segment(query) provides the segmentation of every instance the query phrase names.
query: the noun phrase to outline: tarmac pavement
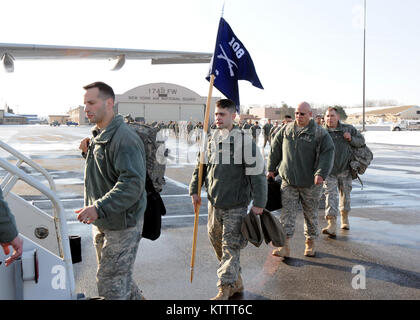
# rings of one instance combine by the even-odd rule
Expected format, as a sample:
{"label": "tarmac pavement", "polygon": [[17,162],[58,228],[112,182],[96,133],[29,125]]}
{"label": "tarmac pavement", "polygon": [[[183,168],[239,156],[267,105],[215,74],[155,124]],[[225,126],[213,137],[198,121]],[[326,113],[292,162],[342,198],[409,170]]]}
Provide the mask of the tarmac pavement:
{"label": "tarmac pavement", "polygon": [[[272,245],[264,243],[258,248],[250,244],[241,252],[241,263],[245,290],[244,294],[234,296],[233,299],[259,300],[302,299],[420,299],[420,273],[418,249],[419,242],[413,239],[407,243],[389,243],[386,238],[376,234],[365,233],[363,226],[368,220],[369,210],[358,210],[358,216],[350,217],[351,230],[347,231],[339,230],[335,240],[321,234],[316,244],[316,258],[304,257],[303,216],[298,216],[295,236],[291,239],[291,257],[285,260],[271,255]],[[216,272],[218,264],[208,239],[205,221],[200,222],[193,282],[189,282],[192,238],[192,221],[190,226],[163,228],[161,237],[155,241],[142,239],[140,245],[134,271],[135,280],[148,299],[169,300],[207,300],[217,293],[216,283],[217,279]],[[96,264],[94,251],[88,225],[72,225],[72,231],[83,235],[83,262],[74,265],[77,291],[90,296],[96,296],[95,276]],[[389,213],[386,208],[378,209],[378,213]],[[320,224],[325,225],[324,220],[320,218]],[[363,272],[366,277],[362,280]]]}
{"label": "tarmac pavement", "polygon": [[[417,208],[355,208],[350,215],[350,231],[338,229],[337,238],[333,239],[321,234],[316,244],[316,258],[304,257],[303,214],[298,214],[295,234],[291,241],[291,257],[285,260],[271,255],[272,245],[264,243],[258,248],[249,243],[247,247],[241,251],[241,262],[245,291],[242,295],[235,295],[233,299],[257,300],[346,299],[378,300],[387,299],[420,299],[420,258],[419,253],[420,243],[419,236],[420,216]],[[164,217],[161,237],[155,241],[142,239],[140,245],[134,272],[135,280],[148,299],[169,300],[207,300],[217,293],[217,260],[207,236],[206,219],[207,209],[205,197],[200,212],[200,220],[193,282],[190,284],[190,269],[193,228],[193,214],[191,202],[186,190],[182,190],[185,180],[191,176],[192,167],[181,172],[168,170],[170,175],[163,196],[169,212],[174,210],[179,218]],[[96,296],[96,288],[94,283],[96,263],[89,226],[73,224],[69,226],[73,233],[83,234],[83,262],[75,266],[76,281],[78,290],[90,296]],[[321,209],[319,213],[320,228],[327,226]],[[172,193],[178,193],[179,197],[164,197],[168,189]],[[280,209],[274,213],[277,217],[282,213]]]}

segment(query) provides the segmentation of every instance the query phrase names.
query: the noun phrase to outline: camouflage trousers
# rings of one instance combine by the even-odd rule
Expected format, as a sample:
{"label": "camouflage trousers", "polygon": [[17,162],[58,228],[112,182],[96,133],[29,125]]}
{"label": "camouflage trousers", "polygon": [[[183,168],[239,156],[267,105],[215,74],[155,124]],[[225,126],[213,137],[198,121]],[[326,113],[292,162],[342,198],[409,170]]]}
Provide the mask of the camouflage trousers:
{"label": "camouflage trousers", "polygon": [[322,191],[322,185],[313,185],[310,187],[295,187],[290,185],[285,181],[283,180],[281,185],[282,197],[282,209],[280,217],[280,221],[285,229],[286,235],[289,239],[293,236],[295,229],[295,225],[297,214],[299,210],[299,202],[301,203],[304,217],[304,234],[306,238],[313,240],[317,238],[319,234],[318,225],[318,212],[319,202]]}
{"label": "camouflage trousers", "polygon": [[141,292],[132,278],[133,268],[136,257],[139,244],[141,237],[142,223],[138,223],[135,227],[129,228],[122,230],[108,230],[92,226],[93,234],[93,240],[97,255],[97,261],[98,265],[96,279],[99,296],[103,297],[108,300],[139,300],[143,298]]}
{"label": "camouflage trousers", "polygon": [[326,202],[325,207],[325,217],[329,216],[333,216],[337,217],[339,211],[345,211],[350,212],[350,195],[352,188],[352,178],[351,174],[349,170],[346,170],[336,175],[329,175],[324,182],[323,186],[325,195]]}
{"label": "camouflage trousers", "polygon": [[246,247],[247,241],[242,234],[241,231],[242,222],[247,214],[247,207],[231,209],[222,209],[214,208],[209,201],[208,206],[208,233],[209,239],[214,249],[216,256],[219,261],[219,266],[217,271],[218,279],[217,286],[228,285],[233,286],[241,272],[240,261],[240,250]]}
{"label": "camouflage trousers", "polygon": [[269,136],[264,135],[264,139],[263,148],[265,148],[267,141],[270,147],[271,145],[271,140]]}

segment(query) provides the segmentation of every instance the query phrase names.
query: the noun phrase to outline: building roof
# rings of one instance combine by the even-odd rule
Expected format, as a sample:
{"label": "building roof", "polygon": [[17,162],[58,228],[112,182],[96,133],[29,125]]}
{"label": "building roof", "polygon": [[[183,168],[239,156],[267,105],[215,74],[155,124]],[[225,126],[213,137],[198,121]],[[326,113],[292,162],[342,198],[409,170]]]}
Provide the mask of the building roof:
{"label": "building roof", "polygon": [[4,112],[4,117],[17,118],[21,118],[25,116],[10,113],[6,112]]}
{"label": "building roof", "polygon": [[366,112],[364,113],[370,115],[381,114],[395,114],[403,112],[417,106],[413,105],[409,105],[407,106],[403,106],[380,109]]}
{"label": "building roof", "polygon": [[[379,107],[367,108],[365,109],[365,113],[366,115],[370,115],[393,114],[397,114],[405,111],[410,109],[414,107],[420,108],[420,107],[419,107],[415,105],[407,105],[405,106],[397,106]],[[345,110],[348,116],[353,115],[361,115],[363,111],[362,112],[362,108],[349,108]]]}

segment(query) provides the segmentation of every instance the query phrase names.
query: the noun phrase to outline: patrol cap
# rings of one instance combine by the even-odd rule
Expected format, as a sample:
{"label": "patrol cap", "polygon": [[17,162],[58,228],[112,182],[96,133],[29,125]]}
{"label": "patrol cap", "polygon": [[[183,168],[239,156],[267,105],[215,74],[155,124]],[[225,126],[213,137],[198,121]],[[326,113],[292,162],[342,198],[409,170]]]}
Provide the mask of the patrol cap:
{"label": "patrol cap", "polygon": [[261,244],[263,240],[263,236],[260,218],[256,216],[256,214],[250,210],[244,219],[241,228],[242,235],[250,242],[258,248]]}

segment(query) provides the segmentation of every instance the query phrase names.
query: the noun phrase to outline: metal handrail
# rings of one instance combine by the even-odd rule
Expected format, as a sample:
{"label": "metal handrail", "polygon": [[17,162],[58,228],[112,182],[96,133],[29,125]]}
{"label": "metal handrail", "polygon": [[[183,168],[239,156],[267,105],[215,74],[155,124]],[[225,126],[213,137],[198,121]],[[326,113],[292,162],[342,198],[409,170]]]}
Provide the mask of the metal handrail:
{"label": "metal handrail", "polygon": [[[0,185],[1,188],[7,192],[6,189],[6,185],[8,185],[11,180],[12,180],[13,176],[11,173],[7,173],[6,177],[5,177]],[[23,160],[18,160],[16,164],[15,165],[16,167],[20,167],[23,162]],[[14,181],[12,184],[15,183]]]}
{"label": "metal handrail", "polygon": [[[43,174],[49,182],[50,186],[54,188],[53,190],[51,190],[21,169],[5,160],[0,157],[0,167],[12,174],[12,177],[17,177],[42,193],[51,201],[54,209],[54,216],[53,216],[56,229],[59,253],[66,266],[72,298],[75,298],[75,283],[73,275],[73,270],[70,247],[66,221],[64,214],[64,209],[58,197],[55,192],[55,186],[54,182],[46,170],[42,168],[31,160],[18,152],[11,147],[0,141],[0,147],[1,147],[20,159],[21,158],[32,167]],[[63,241],[64,238],[67,241]]]}
{"label": "metal handrail", "polygon": [[[29,158],[2,141],[0,141],[0,147],[14,156],[18,159],[19,159],[20,163],[15,166],[20,166],[21,163],[24,162],[43,175],[47,180],[50,186],[51,190],[56,191],[56,188],[55,183],[53,179],[49,173],[46,170]],[[5,181],[7,178],[9,181],[11,177],[7,176],[6,175]],[[8,181],[7,182],[3,181],[2,186],[3,187]]]}

